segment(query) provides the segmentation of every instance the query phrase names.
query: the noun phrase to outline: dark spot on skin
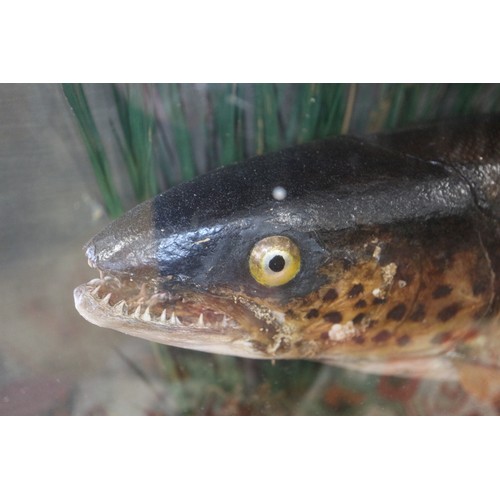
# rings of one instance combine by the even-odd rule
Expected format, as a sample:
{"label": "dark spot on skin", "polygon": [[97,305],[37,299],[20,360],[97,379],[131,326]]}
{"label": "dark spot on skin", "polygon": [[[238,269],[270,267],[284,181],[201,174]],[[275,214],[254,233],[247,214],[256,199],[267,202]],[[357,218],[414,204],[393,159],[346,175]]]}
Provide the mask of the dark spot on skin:
{"label": "dark spot on skin", "polygon": [[373,305],[378,305],[385,304],[387,301],[388,300],[383,298],[377,297],[376,296],[373,300]]}
{"label": "dark spot on skin", "polygon": [[382,342],[387,340],[391,337],[391,333],[387,330],[382,330],[374,336],[372,340],[375,342]]}
{"label": "dark spot on skin", "polygon": [[452,336],[451,332],[447,331],[449,332],[441,332],[434,336],[432,340],[430,341],[434,344],[441,344],[451,340]]}
{"label": "dark spot on skin", "polygon": [[351,261],[347,259],[343,259],[342,264],[343,264],[343,268],[346,272],[347,271],[352,267],[354,263]]}
{"label": "dark spot on skin", "polygon": [[483,282],[477,282],[473,284],[473,295],[476,296],[480,295],[484,293],[488,290],[489,285],[487,283]]}
{"label": "dark spot on skin", "polygon": [[362,284],[355,284],[348,293],[348,297],[351,298],[355,297],[362,293],[364,290],[364,288]]}
{"label": "dark spot on skin", "polygon": [[459,303],[454,303],[442,309],[437,315],[437,317],[440,321],[445,322],[451,319],[459,312],[461,308],[461,304]]}
{"label": "dark spot on skin", "polygon": [[357,344],[363,344],[365,342],[365,338],[364,337],[360,335],[355,335],[352,340]]}
{"label": "dark spot on skin", "polygon": [[391,309],[387,315],[387,319],[398,321],[402,320],[406,312],[406,306],[401,303],[397,305],[392,309]]}
{"label": "dark spot on skin", "polygon": [[381,252],[379,258],[379,265],[383,267],[389,264],[394,261],[395,257],[394,252],[387,248],[382,243],[381,248]]}
{"label": "dark spot on skin", "polygon": [[340,323],[342,320],[342,315],[340,312],[334,311],[335,312],[330,312],[325,314],[323,317],[326,320],[334,324]]}
{"label": "dark spot on skin", "polygon": [[329,335],[327,331],[326,332],[322,332],[320,336],[321,339],[324,340],[329,340]]}
{"label": "dark spot on skin", "polygon": [[354,317],[352,321],[353,321],[354,324],[358,324],[365,318],[365,314],[364,313],[360,313]]}
{"label": "dark spot on skin", "polygon": [[371,259],[374,252],[377,246],[375,243],[366,243],[368,244],[364,245],[364,255],[367,260]]}
{"label": "dark spot on skin", "polygon": [[402,335],[404,336],[399,337],[396,342],[401,347],[403,347],[410,343],[411,338],[407,335]]}
{"label": "dark spot on skin", "polygon": [[442,298],[447,296],[451,293],[452,289],[453,288],[448,285],[440,285],[433,291],[432,296],[435,300],[436,299]]}
{"label": "dark spot on skin", "polygon": [[367,306],[367,304],[365,300],[361,299],[362,300],[357,301],[354,307],[360,309],[358,308],[363,308]]}
{"label": "dark spot on skin", "polygon": [[410,320],[416,322],[420,322],[425,318],[426,314],[425,308],[423,304],[419,303],[420,304],[417,304],[416,308],[413,312],[409,317]]}
{"label": "dark spot on skin", "polygon": [[305,317],[308,319],[316,318],[319,316],[319,312],[318,310],[313,308],[308,311]]}
{"label": "dark spot on skin", "polygon": [[331,302],[337,299],[338,297],[338,292],[333,288],[332,288],[328,290],[324,296],[323,299],[325,302]]}

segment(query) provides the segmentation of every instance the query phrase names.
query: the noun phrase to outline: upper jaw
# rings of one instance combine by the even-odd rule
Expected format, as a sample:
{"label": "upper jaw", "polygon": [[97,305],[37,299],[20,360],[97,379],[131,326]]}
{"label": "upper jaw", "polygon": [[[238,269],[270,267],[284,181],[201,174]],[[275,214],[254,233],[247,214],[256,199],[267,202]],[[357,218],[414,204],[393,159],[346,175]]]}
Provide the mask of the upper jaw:
{"label": "upper jaw", "polygon": [[208,301],[196,300],[196,295],[185,290],[182,291],[175,287],[170,287],[170,291],[165,291],[160,282],[152,280],[142,282],[136,282],[131,278],[120,278],[110,275],[104,275],[101,271],[101,278],[93,279],[88,282],[77,287],[74,292],[75,304],[81,314],[94,323],[101,324],[105,318],[113,318],[114,323],[121,321],[134,322],[156,323],[168,329],[173,329],[181,326],[197,329],[238,327],[237,323],[225,314],[209,307]]}

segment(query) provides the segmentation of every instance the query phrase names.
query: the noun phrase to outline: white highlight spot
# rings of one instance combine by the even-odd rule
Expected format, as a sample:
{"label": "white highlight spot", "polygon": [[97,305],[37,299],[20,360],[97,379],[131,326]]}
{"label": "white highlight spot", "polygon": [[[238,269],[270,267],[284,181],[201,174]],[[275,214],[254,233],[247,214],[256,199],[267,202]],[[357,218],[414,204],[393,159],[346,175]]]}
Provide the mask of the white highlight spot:
{"label": "white highlight spot", "polygon": [[383,278],[385,287],[388,288],[391,286],[395,275],[397,271],[397,266],[395,263],[391,263],[381,268]]}
{"label": "white highlight spot", "polygon": [[205,243],[211,240],[211,238],[207,237],[207,238],[200,240],[197,241],[192,244],[196,245],[200,244]]}
{"label": "white highlight spot", "polygon": [[328,333],[329,338],[334,341],[342,342],[348,339],[353,336],[356,332],[355,328],[352,321],[349,321],[344,324],[336,324],[331,327]]}
{"label": "white highlight spot", "polygon": [[377,245],[374,250],[372,257],[376,260],[378,261],[380,260],[381,248],[381,247]]}
{"label": "white highlight spot", "polygon": [[278,201],[281,201],[285,199],[287,195],[287,192],[285,188],[281,186],[277,186],[273,189],[272,194],[273,198]]}

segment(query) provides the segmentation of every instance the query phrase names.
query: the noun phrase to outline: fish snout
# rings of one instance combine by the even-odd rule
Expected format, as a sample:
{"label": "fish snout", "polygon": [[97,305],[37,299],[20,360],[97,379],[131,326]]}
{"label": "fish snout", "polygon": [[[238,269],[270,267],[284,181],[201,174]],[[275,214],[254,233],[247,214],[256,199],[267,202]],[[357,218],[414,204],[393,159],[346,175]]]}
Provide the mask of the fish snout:
{"label": "fish snout", "polygon": [[106,273],[126,275],[149,275],[158,273],[157,255],[158,241],[152,215],[150,202],[145,202],[113,221],[99,233],[90,240],[84,248],[90,267],[96,268]]}

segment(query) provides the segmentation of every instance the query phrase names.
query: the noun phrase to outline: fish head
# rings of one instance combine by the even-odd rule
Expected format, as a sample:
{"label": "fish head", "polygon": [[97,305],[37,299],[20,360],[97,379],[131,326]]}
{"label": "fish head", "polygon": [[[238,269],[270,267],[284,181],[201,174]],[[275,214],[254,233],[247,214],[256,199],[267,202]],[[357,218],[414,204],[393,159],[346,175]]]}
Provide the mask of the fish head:
{"label": "fish head", "polygon": [[452,179],[441,167],[405,157],[345,137],[332,142],[316,143],[248,160],[242,164],[226,167],[171,189],[132,209],[97,235],[85,246],[89,264],[100,271],[101,277],[74,289],[76,308],[90,322],[153,341],[202,351],[265,359],[299,358],[326,360],[339,364],[369,364],[444,353],[457,339],[469,334],[471,322],[487,310],[493,287],[487,257],[478,244],[476,228],[461,215],[470,201],[470,194],[459,177]]}
{"label": "fish head", "polygon": [[285,305],[293,299],[307,295],[324,281],[319,270],[327,257],[327,252],[309,230],[311,206],[305,212],[296,204],[302,193],[293,188],[289,175],[270,174],[265,180],[265,162],[253,168],[228,167],[171,189],[137,206],[112,223],[88,242],[85,251],[90,266],[99,270],[101,277],[74,289],[75,303],[79,312],[92,323],[165,344],[205,351],[251,357],[273,358],[272,347],[283,332],[291,330],[286,324]]}

